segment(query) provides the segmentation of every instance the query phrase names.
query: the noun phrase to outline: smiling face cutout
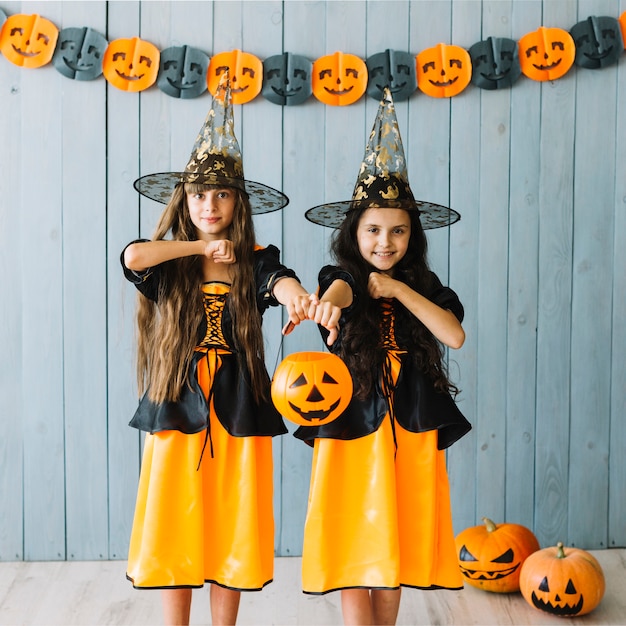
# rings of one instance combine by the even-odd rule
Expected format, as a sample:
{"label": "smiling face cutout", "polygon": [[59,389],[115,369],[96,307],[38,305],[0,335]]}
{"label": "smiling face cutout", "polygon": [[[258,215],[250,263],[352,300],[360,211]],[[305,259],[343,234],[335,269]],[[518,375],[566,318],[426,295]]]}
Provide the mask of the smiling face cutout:
{"label": "smiling face cutout", "polygon": [[0,51],[8,61],[16,65],[27,68],[38,68],[50,62],[53,56],[59,32],[57,27],[50,21],[35,14],[30,15],[16,14],[8,17],[4,23],[0,35]]}
{"label": "smiling face cutout", "polygon": [[207,77],[207,84],[209,92],[215,96],[221,77],[225,72],[229,73],[230,79],[232,100],[232,104],[243,104],[252,100],[260,93],[262,85],[263,67],[261,60],[252,54],[237,50],[219,53],[211,58]]}
{"label": "smiling face cutout", "polygon": [[60,31],[58,43],[52,60],[55,68],[67,78],[79,80],[93,80],[102,74],[102,67],[103,57],[108,44],[106,38],[95,30],[85,27],[83,28],[66,28]]}
{"label": "smiling face cutout", "polygon": [[287,419],[298,425],[318,426],[331,422],[343,412],[351,400],[353,388],[351,376],[344,362],[335,354],[324,352],[299,352],[288,355],[277,367],[272,380],[271,391],[272,400],[277,410]]}
{"label": "smiling face cutout", "polygon": [[570,33],[574,41],[576,48],[575,61],[576,65],[589,69],[597,69],[615,64],[624,50],[624,46],[619,22],[615,18],[590,16],[586,20],[579,22],[570,29]]}
{"label": "smiling face cutout", "polygon": [[161,51],[159,75],[157,81],[157,85],[163,92],[172,97],[186,99],[194,98],[202,94],[207,88],[206,79],[209,62],[209,56],[200,50],[189,46],[172,46]]}
{"label": "smiling face cutout", "polygon": [[317,99],[326,104],[336,106],[342,106],[352,104],[358,100],[365,92],[367,84],[367,66],[363,60],[354,55],[338,52],[319,58],[313,63],[312,86],[313,93]]}
{"label": "smiling face cutout", "polygon": [[137,38],[130,39],[117,39],[111,42],[107,48],[103,61],[103,73],[107,81],[120,90],[132,92],[138,92],[146,89],[155,83],[158,74],[160,53],[154,45],[147,41]]}
{"label": "smiling face cutout", "polygon": [[305,57],[285,52],[284,54],[271,56],[263,61],[263,78],[262,95],[271,102],[281,105],[294,105],[303,103],[312,93],[311,79],[312,63]]}
{"label": "smiling face cutout", "polygon": [[367,94],[377,100],[382,99],[384,87],[389,87],[395,103],[407,99],[417,88],[416,68],[415,59],[411,53],[388,50],[371,56],[366,61],[368,72],[368,79]]}
{"label": "smiling face cutout", "polygon": [[441,98],[455,96],[465,89],[471,80],[471,59],[469,53],[464,49],[458,46],[447,44],[438,44],[437,46],[424,50],[416,56],[418,88],[426,94],[433,97]]}
{"label": "smiling face cutout", "polygon": [[573,65],[575,57],[575,45],[572,37],[567,31],[557,28],[550,28],[540,27],[539,29],[523,36],[518,43],[521,70],[527,77],[537,81],[555,80],[563,76]]}
{"label": "smiling face cutout", "polygon": [[488,37],[488,39],[474,44],[470,47],[469,52],[473,65],[471,83],[482,89],[492,90],[509,87],[518,79],[521,74],[518,52],[517,42],[513,39]]}

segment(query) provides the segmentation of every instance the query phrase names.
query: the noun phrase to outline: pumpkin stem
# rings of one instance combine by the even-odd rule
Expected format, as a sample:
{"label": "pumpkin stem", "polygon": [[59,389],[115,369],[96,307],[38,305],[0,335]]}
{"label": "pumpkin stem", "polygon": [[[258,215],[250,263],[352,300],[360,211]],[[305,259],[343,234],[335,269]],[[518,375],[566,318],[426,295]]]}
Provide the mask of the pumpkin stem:
{"label": "pumpkin stem", "polygon": [[483,517],[482,520],[484,523],[488,532],[492,532],[496,530],[496,524],[490,519],[486,517]]}
{"label": "pumpkin stem", "polygon": [[557,545],[557,552],[556,554],[557,558],[565,558],[566,556],[565,552],[564,551],[564,547],[562,542],[558,542]]}

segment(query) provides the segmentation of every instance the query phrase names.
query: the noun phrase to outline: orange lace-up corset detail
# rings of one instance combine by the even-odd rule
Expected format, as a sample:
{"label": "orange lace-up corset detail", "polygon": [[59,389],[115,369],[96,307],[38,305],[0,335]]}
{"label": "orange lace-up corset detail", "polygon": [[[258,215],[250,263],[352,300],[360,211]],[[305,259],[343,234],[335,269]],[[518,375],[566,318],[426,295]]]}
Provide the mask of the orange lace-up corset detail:
{"label": "orange lace-up corset detail", "polygon": [[221,321],[227,294],[229,290],[228,285],[220,283],[206,283],[202,285],[203,297],[203,302],[206,316],[207,326],[206,334],[204,338],[197,347],[201,349],[214,348],[230,349],[223,335]]}
{"label": "orange lace-up corset detail", "polygon": [[381,318],[380,326],[381,334],[381,342],[383,347],[388,350],[399,350],[398,346],[396,342],[395,333],[395,319],[393,303],[391,299],[380,299],[381,313]]}

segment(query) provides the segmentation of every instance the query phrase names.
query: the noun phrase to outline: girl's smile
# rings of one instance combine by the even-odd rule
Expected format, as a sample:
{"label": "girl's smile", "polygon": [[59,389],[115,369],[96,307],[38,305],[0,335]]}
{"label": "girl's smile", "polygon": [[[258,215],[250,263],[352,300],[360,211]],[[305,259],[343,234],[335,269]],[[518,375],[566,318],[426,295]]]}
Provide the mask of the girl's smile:
{"label": "girl's smile", "polygon": [[207,241],[227,238],[232,221],[235,205],[236,195],[231,188],[215,188],[193,193],[187,192],[186,198],[191,220],[198,232],[198,238]]}
{"label": "girl's smile", "polygon": [[356,235],[359,250],[362,256],[368,263],[381,272],[391,274],[395,265],[404,257],[407,251],[411,232],[410,220],[406,210],[398,209],[371,207],[362,214],[357,228]]}

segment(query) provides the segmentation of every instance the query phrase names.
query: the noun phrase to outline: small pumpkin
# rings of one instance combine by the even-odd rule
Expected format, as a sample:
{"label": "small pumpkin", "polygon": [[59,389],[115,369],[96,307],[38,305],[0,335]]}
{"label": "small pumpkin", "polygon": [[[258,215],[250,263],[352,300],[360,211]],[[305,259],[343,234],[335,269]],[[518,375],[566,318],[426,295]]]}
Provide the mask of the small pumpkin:
{"label": "small pumpkin", "polygon": [[130,92],[139,92],[148,88],[156,82],[159,68],[160,52],[158,48],[150,42],[137,37],[126,39],[122,38],[111,41],[106,49],[103,60],[103,73],[106,80],[120,90]]}
{"label": "small pumpkin", "polygon": [[207,86],[210,93],[215,96],[218,90],[222,74],[228,71],[230,78],[232,104],[242,104],[252,101],[262,90],[263,68],[262,61],[253,54],[236,49],[231,51],[221,52],[211,58],[207,75]]}
{"label": "small pumpkin", "polygon": [[289,355],[276,367],[271,386],[271,397],[276,408],[285,418],[298,425],[319,426],[331,422],[343,412],[348,405],[352,396],[353,386],[351,375],[343,361],[336,355],[326,352],[297,352]]}
{"label": "small pumpkin", "polygon": [[541,548],[534,534],[527,528],[519,524],[509,523],[495,524],[490,518],[482,517],[484,524],[465,529],[456,536],[455,541],[461,572],[469,585],[491,592],[506,593],[519,591],[519,580],[521,567],[527,557]]}
{"label": "small pumpkin", "polygon": [[29,15],[23,14],[14,14],[7,18],[0,31],[0,51],[9,62],[25,68],[38,68],[44,66],[52,60],[59,34],[59,30],[51,21],[36,14]]}
{"label": "small pumpkin", "polygon": [[528,557],[522,566],[520,578],[520,590],[526,601],[533,607],[557,616],[577,616],[587,614],[597,607],[605,593],[605,578],[599,562],[587,551],[575,548],[565,547],[560,541],[556,547],[549,547],[538,551]]}

